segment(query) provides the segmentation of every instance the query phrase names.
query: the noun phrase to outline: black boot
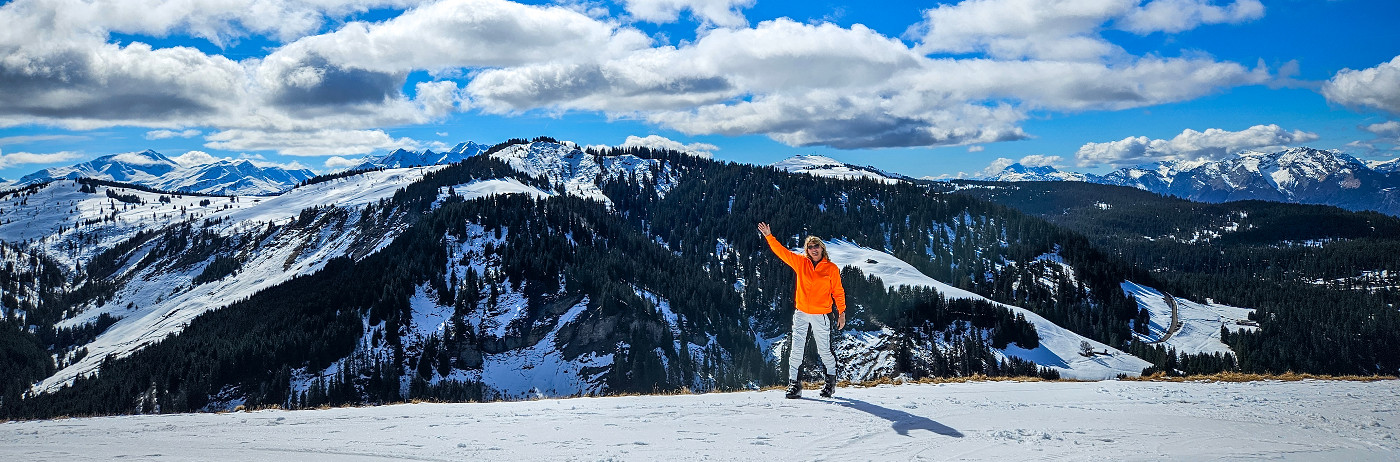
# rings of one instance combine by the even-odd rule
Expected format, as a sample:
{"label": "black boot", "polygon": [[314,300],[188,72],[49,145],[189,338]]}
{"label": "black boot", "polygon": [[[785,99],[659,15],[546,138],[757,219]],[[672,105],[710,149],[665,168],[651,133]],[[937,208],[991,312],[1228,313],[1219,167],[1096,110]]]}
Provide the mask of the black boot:
{"label": "black boot", "polygon": [[819,393],[821,397],[828,398],[833,396],[835,390],[836,384],[836,376],[831,374],[827,374],[826,377],[825,385]]}
{"label": "black boot", "polygon": [[785,396],[788,399],[794,399],[799,398],[801,394],[802,386],[801,382],[797,380],[791,380]]}

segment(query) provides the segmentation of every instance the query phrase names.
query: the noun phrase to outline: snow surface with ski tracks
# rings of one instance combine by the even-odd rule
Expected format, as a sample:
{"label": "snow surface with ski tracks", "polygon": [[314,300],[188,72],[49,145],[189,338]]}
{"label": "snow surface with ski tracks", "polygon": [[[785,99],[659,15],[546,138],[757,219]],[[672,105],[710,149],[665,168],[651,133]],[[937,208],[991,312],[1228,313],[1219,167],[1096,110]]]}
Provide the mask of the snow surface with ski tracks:
{"label": "snow surface with ski tracks", "polygon": [[975,460],[1396,460],[1400,455],[1399,381],[1374,382],[1270,381],[1240,383],[1090,382],[984,382],[841,388],[833,399],[783,399],[781,390],[690,395],[555,399],[495,403],[411,404],[318,410],[126,416],[0,423],[0,459],[29,461],[140,460],[337,460]]}

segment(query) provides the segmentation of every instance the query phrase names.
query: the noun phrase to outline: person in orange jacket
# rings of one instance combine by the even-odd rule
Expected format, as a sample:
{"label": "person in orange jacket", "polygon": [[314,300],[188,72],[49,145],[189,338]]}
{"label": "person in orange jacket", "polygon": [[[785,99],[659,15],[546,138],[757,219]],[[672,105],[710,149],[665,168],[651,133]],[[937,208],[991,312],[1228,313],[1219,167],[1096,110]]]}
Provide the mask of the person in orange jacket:
{"label": "person in orange jacket", "polygon": [[794,312],[789,357],[789,386],[785,397],[791,399],[800,397],[802,386],[798,376],[805,354],[808,334],[810,330],[816,343],[818,355],[825,369],[825,385],[819,394],[824,397],[831,397],[835,391],[837,366],[830,345],[831,332],[829,315],[834,301],[838,313],[837,329],[843,329],[846,322],[845,314],[846,306],[845,296],[840,277],[840,269],[829,259],[825,245],[820,238],[809,236],[804,241],[805,255],[787,250],[772,234],[770,226],[765,222],[759,222],[758,229],[768,243],[769,248],[797,274]]}

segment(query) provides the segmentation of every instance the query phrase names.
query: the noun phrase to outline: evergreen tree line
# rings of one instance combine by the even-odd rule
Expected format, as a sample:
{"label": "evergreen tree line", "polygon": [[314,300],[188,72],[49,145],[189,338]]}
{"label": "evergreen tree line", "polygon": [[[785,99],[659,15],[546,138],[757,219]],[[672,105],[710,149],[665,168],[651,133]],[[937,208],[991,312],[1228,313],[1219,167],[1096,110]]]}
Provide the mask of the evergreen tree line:
{"label": "evergreen tree line", "polygon": [[[57,304],[67,285],[63,273],[57,264],[46,258],[0,242],[0,302],[0,407],[16,402],[32,384],[54,373],[56,365],[41,336],[45,328],[52,330],[51,323],[45,323],[42,314],[47,307]],[[30,325],[40,326],[38,333],[29,329]]]}
{"label": "evergreen tree line", "polygon": [[206,197],[231,197],[227,195],[207,193],[179,191],[169,191],[137,184],[117,182],[113,181],[91,178],[78,178],[76,181],[88,188],[91,191],[84,191],[95,193],[95,186],[103,186],[109,188],[129,189],[168,196],[179,197],[185,196]]}
{"label": "evergreen tree line", "polygon": [[1127,350],[1130,354],[1148,361],[1153,364],[1142,371],[1142,375],[1152,375],[1160,373],[1170,376],[1180,376],[1203,375],[1239,370],[1238,363],[1233,354],[1217,352],[1192,354],[1182,353],[1162,345],[1151,345],[1138,341],[1134,341]]}

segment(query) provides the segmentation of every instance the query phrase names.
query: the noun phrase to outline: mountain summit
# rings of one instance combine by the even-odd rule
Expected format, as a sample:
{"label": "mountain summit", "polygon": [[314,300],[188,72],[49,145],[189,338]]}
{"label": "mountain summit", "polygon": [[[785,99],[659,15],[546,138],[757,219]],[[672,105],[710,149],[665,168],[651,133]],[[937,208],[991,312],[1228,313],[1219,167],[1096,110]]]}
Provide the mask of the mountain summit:
{"label": "mountain summit", "polygon": [[1005,181],[1009,182],[1022,181],[1086,181],[1090,175],[1078,173],[1061,171],[1051,166],[1026,166],[1020,163],[1013,163],[995,175],[979,179],[987,181]]}
{"label": "mountain summit", "polygon": [[886,183],[893,183],[910,180],[905,176],[888,172],[867,166],[858,166],[844,163],[828,157],[816,155],[797,155],[772,164],[769,166],[792,173],[804,173],[815,176],[843,179],[871,179]]}

